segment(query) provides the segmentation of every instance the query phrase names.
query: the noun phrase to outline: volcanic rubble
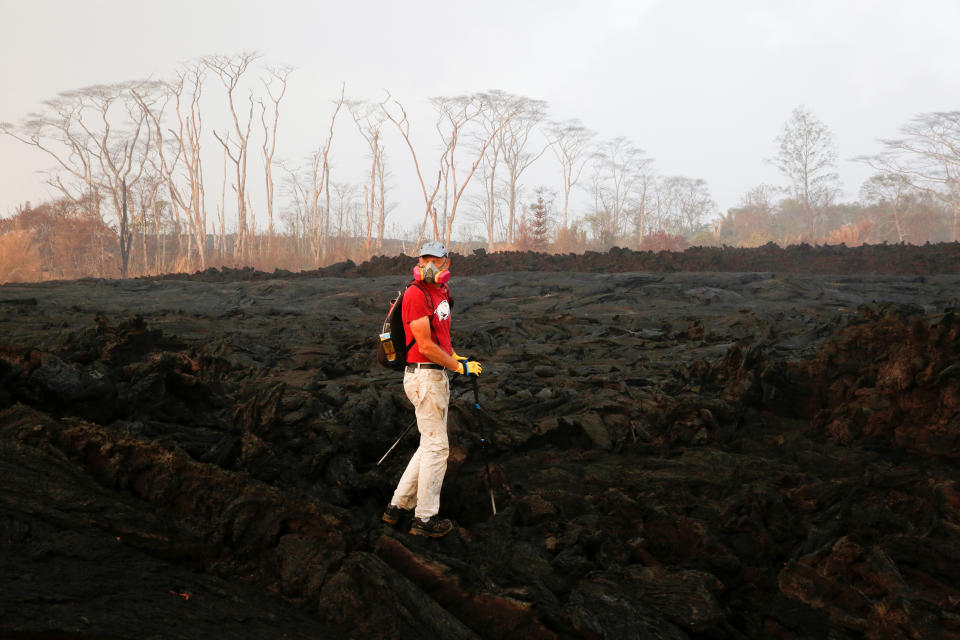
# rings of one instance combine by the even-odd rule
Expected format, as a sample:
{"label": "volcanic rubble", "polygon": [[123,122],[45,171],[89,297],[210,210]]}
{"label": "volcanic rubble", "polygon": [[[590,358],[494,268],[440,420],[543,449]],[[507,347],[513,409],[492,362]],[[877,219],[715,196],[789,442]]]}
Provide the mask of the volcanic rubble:
{"label": "volcanic rubble", "polygon": [[[458,524],[448,537],[429,541],[380,522],[380,515],[417,440],[414,428],[380,466],[376,463],[413,419],[398,375],[373,359],[373,342],[391,295],[406,282],[407,259],[387,259],[306,275],[208,271],[193,277],[13,284],[0,286],[0,636],[14,638],[877,638],[960,638],[960,332],[958,275],[799,273],[746,271],[676,272],[518,268],[523,256],[477,256],[454,279],[454,346],[484,362],[477,408],[471,387],[454,381],[449,420],[451,451],[440,511]],[[503,271],[478,268],[485,260],[500,261]]]}

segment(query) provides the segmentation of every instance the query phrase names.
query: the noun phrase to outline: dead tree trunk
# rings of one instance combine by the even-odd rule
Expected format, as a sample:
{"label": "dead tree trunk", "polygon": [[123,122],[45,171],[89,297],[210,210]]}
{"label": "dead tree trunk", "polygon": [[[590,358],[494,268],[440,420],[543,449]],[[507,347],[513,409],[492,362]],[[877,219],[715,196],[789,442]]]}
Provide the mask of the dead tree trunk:
{"label": "dead tree trunk", "polygon": [[253,96],[249,96],[250,107],[245,122],[241,122],[235,100],[235,92],[250,65],[261,56],[257,53],[243,53],[231,57],[221,56],[214,56],[203,59],[205,65],[217,74],[226,89],[230,113],[233,123],[233,133],[238,137],[234,145],[229,144],[229,135],[222,136],[214,130],[214,135],[223,147],[234,166],[235,182],[234,187],[237,205],[237,228],[233,256],[242,262],[246,262],[250,258],[249,238],[254,222],[248,218],[246,184],[248,149],[253,113]]}

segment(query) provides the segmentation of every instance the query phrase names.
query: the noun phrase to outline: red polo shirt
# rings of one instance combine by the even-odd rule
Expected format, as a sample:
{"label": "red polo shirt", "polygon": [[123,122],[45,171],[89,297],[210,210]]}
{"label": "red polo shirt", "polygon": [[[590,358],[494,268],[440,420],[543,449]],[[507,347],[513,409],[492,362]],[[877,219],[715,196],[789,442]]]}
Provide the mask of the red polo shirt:
{"label": "red polo shirt", "polygon": [[[451,311],[449,300],[449,289],[444,285],[438,286],[422,283],[410,284],[403,296],[402,309],[402,317],[408,342],[414,338],[409,326],[410,322],[419,318],[433,315],[430,321],[431,329],[431,338],[444,351],[449,354],[453,352],[450,335]],[[407,361],[413,363],[431,361],[421,354],[415,341],[407,353]]]}

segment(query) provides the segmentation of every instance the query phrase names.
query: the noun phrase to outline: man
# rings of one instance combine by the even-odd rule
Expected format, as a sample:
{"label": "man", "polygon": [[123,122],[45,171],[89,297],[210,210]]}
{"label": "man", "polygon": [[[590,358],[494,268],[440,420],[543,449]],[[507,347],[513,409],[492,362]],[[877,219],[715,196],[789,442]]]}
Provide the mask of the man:
{"label": "man", "polygon": [[381,519],[391,525],[397,523],[403,513],[415,509],[410,534],[440,538],[453,530],[453,522],[438,517],[440,492],[446,469],[448,453],[447,419],[449,399],[449,382],[446,369],[465,376],[480,376],[482,369],[480,363],[457,355],[452,347],[450,335],[451,313],[449,290],[446,284],[450,276],[450,261],[442,242],[426,242],[421,248],[418,263],[414,268],[414,280],[403,295],[402,316],[406,333],[415,339],[407,353],[407,364],[403,382],[405,393],[414,406],[420,438],[419,447],[411,458]]}

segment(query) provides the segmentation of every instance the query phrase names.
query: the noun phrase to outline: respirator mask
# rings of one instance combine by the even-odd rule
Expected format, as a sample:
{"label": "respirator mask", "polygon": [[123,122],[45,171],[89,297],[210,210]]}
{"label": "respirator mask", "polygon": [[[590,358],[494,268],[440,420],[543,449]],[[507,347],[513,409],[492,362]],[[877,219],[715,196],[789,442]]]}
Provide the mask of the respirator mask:
{"label": "respirator mask", "polygon": [[[424,282],[439,285],[445,284],[450,279],[449,264],[446,247],[439,241],[428,241],[422,245],[419,255],[424,264],[422,266],[418,263],[413,269],[413,274],[415,282]],[[442,258],[439,264],[432,260],[422,260],[426,257]]]}
{"label": "respirator mask", "polygon": [[449,263],[445,260],[443,266],[438,265],[432,261],[428,261],[424,266],[418,265],[414,266],[413,271],[414,280],[420,282],[433,283],[438,285],[442,285],[449,281],[451,273],[447,267]]}

